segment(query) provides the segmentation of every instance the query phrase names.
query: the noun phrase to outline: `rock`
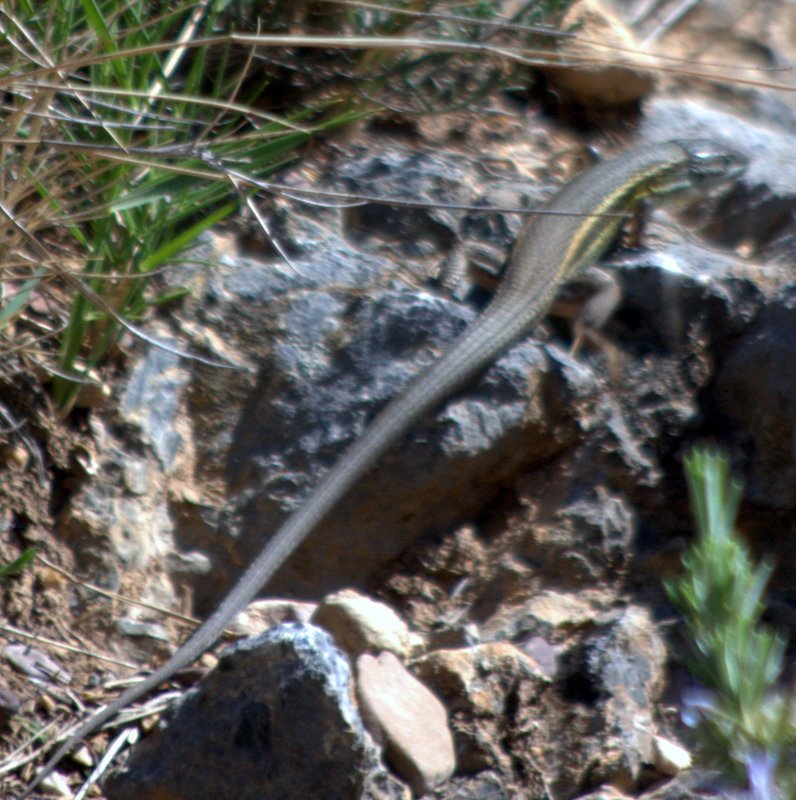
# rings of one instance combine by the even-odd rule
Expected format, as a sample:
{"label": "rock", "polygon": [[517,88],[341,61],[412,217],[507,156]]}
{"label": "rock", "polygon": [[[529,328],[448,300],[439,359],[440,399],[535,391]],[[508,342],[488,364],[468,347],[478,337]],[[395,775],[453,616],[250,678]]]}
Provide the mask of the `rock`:
{"label": "rock", "polygon": [[[533,660],[508,643],[488,643],[462,649],[434,651],[413,661],[412,671],[443,698],[450,711],[450,718],[456,741],[457,759],[460,772],[471,773],[487,769],[496,769],[506,777],[513,774],[511,753],[524,750],[529,757],[528,730],[537,731],[538,727],[533,721],[539,711],[539,698],[550,682]],[[523,784],[523,791],[528,791],[538,776],[526,774],[527,783]]]}
{"label": "rock", "polygon": [[64,684],[70,683],[72,679],[71,673],[61,663],[42,651],[29,645],[9,641],[2,649],[3,657],[17,669],[25,674],[35,683],[42,686],[58,681]]}
{"label": "rock", "polygon": [[480,637],[478,626],[473,623],[465,623],[457,624],[445,624],[431,632],[428,637],[427,650],[451,649],[469,647],[476,645],[480,642]]}
{"label": "rock", "polygon": [[92,370],[87,379],[81,386],[75,399],[74,404],[75,408],[90,409],[96,409],[104,406],[113,393],[111,385],[103,381],[99,380],[98,375],[95,370]]}
{"label": "rock", "polygon": [[351,698],[349,666],[345,658],[335,649],[330,636],[316,627],[286,624],[224,650],[218,666],[168,712],[168,721],[134,750],[125,769],[112,775],[104,787],[109,800],[148,800],[163,799],[207,800],[224,797],[253,800],[265,797],[317,797],[346,799],[363,797],[367,774],[382,770],[375,745],[365,731]]}
{"label": "rock", "polygon": [[376,769],[366,774],[362,795],[362,800],[413,800],[413,794],[410,788],[396,778],[387,769]]}
{"label": "rock", "polygon": [[675,775],[690,767],[692,763],[691,755],[684,747],[669,739],[657,735],[653,737],[652,764],[657,770],[667,775]]}
{"label": "rock", "polygon": [[[459,227],[476,230],[505,252],[522,219],[487,211],[462,215],[447,209],[395,210],[366,205],[344,212],[301,208],[279,213],[272,222],[276,235],[288,246],[296,272],[271,257],[197,252],[194,258],[213,262],[213,270],[177,267],[169,279],[175,286],[196,285],[195,311],[200,323],[222,331],[262,369],[252,386],[231,372],[197,368],[189,391],[196,469],[211,486],[223,486],[223,505],[186,503],[178,510],[175,538],[207,549],[215,565],[213,580],[193,580],[197,612],[208,612],[291,510],[301,503],[323,473],[361,433],[367,421],[424,366],[434,360],[473,318],[480,300],[461,304],[427,287],[407,286],[407,261],[422,270],[448,255]],[[452,526],[501,490],[520,463],[535,463],[567,443],[539,422],[541,407],[532,397],[545,371],[540,347],[527,341],[512,349],[469,390],[423,421],[389,451],[275,575],[268,591],[313,599],[346,585],[364,587],[373,575],[424,534]],[[356,154],[335,166],[340,188],[373,194],[410,194],[419,198],[486,202],[502,190],[492,182],[475,198],[462,161],[393,145],[380,151]],[[521,205],[541,193],[531,180],[511,178],[503,182],[506,203]]]}
{"label": "rock", "polygon": [[[581,26],[575,40],[561,39],[553,61],[559,58],[563,66],[547,65],[540,68],[572,101],[588,109],[602,109],[625,106],[638,102],[652,90],[654,83],[652,73],[645,69],[643,58],[629,54],[631,50],[638,52],[638,43],[630,30],[604,0],[583,0],[571,6],[564,20],[562,30],[576,23]],[[617,49],[622,55],[610,57],[610,63],[606,63],[606,53],[611,53],[611,48]],[[599,42],[599,48],[590,42]]]}
{"label": "rock", "polygon": [[796,468],[792,456],[792,442],[796,440],[796,423],[790,411],[796,401],[796,360],[793,356],[793,345],[796,335],[796,291],[792,288],[785,291],[766,307],[744,333],[729,343],[719,366],[710,399],[714,411],[731,424],[741,449],[749,454],[747,462],[745,496],[748,501],[769,507],[792,510],[796,508]]}
{"label": "rock", "polygon": [[409,783],[416,796],[421,796],[442,784],[452,775],[456,766],[455,752],[444,706],[424,685],[409,673],[393,653],[385,652],[376,657],[365,652],[357,660],[357,694],[362,714],[374,736],[382,743],[387,761],[399,776]]}
{"label": "rock", "polygon": [[21,444],[10,444],[0,447],[0,462],[4,466],[8,466],[23,473],[27,469],[30,463],[30,454],[27,448]]}
{"label": "rock", "polygon": [[76,542],[85,536],[94,536],[97,541],[105,541],[122,561],[129,566],[143,566],[151,559],[165,552],[173,527],[166,505],[152,502],[151,498],[140,498],[121,495],[115,487],[98,480],[95,484],[87,486],[73,498],[69,511],[59,521],[59,532],[66,539]]}
{"label": "rock", "polygon": [[523,611],[535,620],[534,627],[548,635],[556,632],[560,633],[567,630],[572,630],[585,624],[593,619],[595,614],[594,607],[585,599],[576,593],[567,593],[555,591],[551,589],[539,593],[529,600]]}
{"label": "rock", "polygon": [[236,616],[232,623],[227,627],[227,631],[240,636],[252,636],[257,635],[277,625],[287,622],[306,624],[310,623],[312,616],[317,608],[317,604],[287,599],[263,599],[248,604],[246,608]]}
{"label": "rock", "polygon": [[56,770],[49,775],[41,782],[41,791],[51,794],[66,798],[74,796],[66,777]]}
{"label": "rock", "polygon": [[[732,193],[735,202],[728,213],[714,215],[713,223],[728,236],[730,244],[750,239],[764,248],[780,238],[791,240],[794,234],[793,206],[795,198],[796,168],[791,155],[796,145],[796,114],[793,110],[777,109],[773,115],[738,112],[738,105],[715,102],[701,102],[696,96],[681,95],[675,96],[657,96],[645,104],[645,113],[640,122],[640,134],[651,140],[706,137],[740,150],[750,159],[749,167],[740,180],[744,191]],[[766,266],[777,268],[775,263]]]}
{"label": "rock", "polygon": [[395,611],[388,606],[349,589],[334,593],[324,598],[313,615],[312,622],[331,633],[338,647],[354,658],[364,652],[375,653],[390,651],[400,658],[405,658],[410,654],[411,640],[409,629]]}
{"label": "rock", "polygon": [[[436,417],[420,423],[403,444],[397,443],[342,501],[273,579],[272,590],[311,597],[343,585],[364,585],[369,577],[426,532],[446,528],[491,495],[520,463],[558,446],[533,424],[534,410],[529,408],[529,382],[539,381],[542,361],[538,347],[528,342],[518,345],[483,376],[481,388],[447,404]],[[314,355],[319,343],[302,345],[290,340],[290,353],[278,364],[269,364],[269,384],[254,396],[238,424],[241,436],[231,455],[232,485],[243,483],[239,497],[233,499],[237,513],[224,517],[220,533],[235,541],[240,560],[247,562],[264,543],[263,531],[275,532],[286,513],[317,483],[317,464],[330,465],[361,433],[368,418],[417,373],[423,352],[440,352],[464,327],[471,314],[464,308],[428,294],[388,291],[347,320],[350,338],[344,355],[325,366]],[[298,381],[295,376],[308,373],[314,382]],[[303,338],[301,329],[288,336]]]}
{"label": "rock", "polygon": [[[577,589],[625,570],[639,536],[659,518],[657,507],[647,512],[641,532],[636,511],[641,492],[658,486],[677,441],[700,420],[700,393],[712,374],[709,354],[693,352],[700,322],[723,324],[716,306],[739,296],[727,288],[743,260],[687,241],[673,225],[659,254],[655,249],[658,216],[652,246],[627,264],[620,277],[628,292],[612,331],[629,360],[621,392],[613,391],[590,357],[571,359],[555,336],[543,347],[528,341],[515,347],[471,386],[394,445],[273,578],[268,591],[316,599],[344,584],[362,588],[413,542],[473,518],[512,484],[519,471],[544,465],[527,483],[527,497],[541,512],[529,520],[529,543],[522,557],[556,580],[556,589]],[[473,317],[476,303],[462,304],[391,278],[391,267],[444,259],[460,232],[478,230],[504,251],[522,220],[487,212],[458,216],[449,210],[385,211],[369,204],[340,214],[331,209],[276,213],[275,228],[291,252],[298,275],[277,261],[236,254],[213,259],[213,270],[196,270],[200,290],[195,301],[199,323],[224,332],[250,360],[263,365],[256,380],[196,367],[188,393],[199,489],[192,502],[173,506],[176,542],[206,551],[214,569],[210,576],[190,575],[197,613],[209,612],[250,560],[385,402],[454,338]],[[373,195],[410,194],[425,199],[473,200],[466,188],[477,182],[476,202],[492,198],[510,187],[515,205],[537,192],[527,174],[486,187],[467,172],[461,160],[390,146],[334,164],[344,188]],[[733,244],[732,230],[746,224],[742,191],[708,219],[716,241]],[[677,135],[711,136],[723,127],[693,111],[682,121],[672,107]],[[655,138],[666,136],[666,112],[657,100]],[[690,346],[690,351],[660,352],[661,340]],[[740,296],[743,306],[733,324],[752,311],[754,303]],[[174,285],[191,283],[177,268]],[[570,456],[559,469],[556,455]],[[520,572],[507,577],[520,585]]]}
{"label": "rock", "polygon": [[514,783],[507,781],[498,772],[487,770],[474,774],[454,776],[436,796],[440,800],[513,800],[524,795],[519,794],[518,787]]}
{"label": "rock", "polygon": [[[599,417],[602,421],[590,441],[600,440],[600,454],[585,453],[578,448],[550,462],[545,469],[526,471],[515,483],[520,506],[513,516],[512,523],[517,532],[516,557],[521,578],[515,581],[517,586],[500,590],[502,595],[519,595],[513,603],[501,603],[482,624],[481,632],[484,639],[542,637],[548,640],[554,633],[560,635],[586,625],[603,611],[610,599],[605,592],[593,591],[599,586],[612,586],[611,577],[623,573],[633,556],[637,525],[632,506],[623,492],[608,489],[616,474],[634,474],[641,481],[656,475],[655,464],[638,458],[635,438],[624,423],[622,411],[608,398],[603,398],[591,412],[582,411],[582,419]],[[530,593],[527,588],[532,582],[541,588]],[[575,463],[587,460],[588,464],[575,467]]]}
{"label": "rock", "polygon": [[646,610],[632,607],[603,622],[600,630],[586,638],[576,650],[568,655],[563,670],[565,691],[570,701],[579,700],[592,709],[595,735],[588,748],[587,771],[582,780],[591,785],[609,783],[624,791],[636,790],[642,765],[652,763],[655,705],[662,687],[666,657],[666,648]]}
{"label": "rock", "polygon": [[557,661],[562,651],[562,647],[551,644],[543,638],[538,636],[533,636],[518,645],[522,651],[536,662],[536,663],[548,677],[555,677],[558,667]]}
{"label": "rock", "polygon": [[138,619],[133,615],[118,618],[116,625],[117,629],[126,636],[135,637],[145,637],[162,642],[169,643],[170,639],[168,632],[163,625],[154,622]]}
{"label": "rock", "polygon": [[175,419],[179,410],[179,393],[188,378],[187,372],[180,364],[180,359],[176,354],[152,346],[144,359],[137,363],[128,379],[122,398],[121,409],[126,421],[137,426],[143,439],[150,445],[165,469],[172,465],[181,443]]}
{"label": "rock", "polygon": [[600,787],[594,791],[579,796],[578,800],[630,800],[630,795],[625,794],[615,787],[610,785]]}
{"label": "rock", "polygon": [[[69,755],[69,760],[86,769],[90,769],[94,767],[96,761],[88,747],[84,744],[81,744],[78,748]],[[135,741],[138,737],[138,731],[136,729],[130,738]]]}

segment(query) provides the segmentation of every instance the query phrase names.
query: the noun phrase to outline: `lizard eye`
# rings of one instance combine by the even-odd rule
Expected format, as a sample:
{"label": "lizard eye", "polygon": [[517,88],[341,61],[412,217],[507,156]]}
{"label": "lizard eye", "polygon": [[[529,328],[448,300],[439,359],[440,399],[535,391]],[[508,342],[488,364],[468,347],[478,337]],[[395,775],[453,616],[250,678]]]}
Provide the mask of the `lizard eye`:
{"label": "lizard eye", "polygon": [[690,162],[688,166],[689,176],[696,186],[703,188],[708,188],[714,185],[731,181],[740,175],[746,168],[748,161],[746,157],[737,152],[716,144],[708,140],[698,140],[683,144],[690,156]]}

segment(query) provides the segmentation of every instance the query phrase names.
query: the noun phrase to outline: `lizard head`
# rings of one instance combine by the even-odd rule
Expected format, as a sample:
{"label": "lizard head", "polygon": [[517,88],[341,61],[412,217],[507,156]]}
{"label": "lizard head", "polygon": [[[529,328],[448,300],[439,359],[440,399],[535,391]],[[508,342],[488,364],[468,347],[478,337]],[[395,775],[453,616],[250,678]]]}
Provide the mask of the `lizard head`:
{"label": "lizard head", "polygon": [[647,188],[651,196],[658,202],[685,204],[717,188],[731,184],[744,172],[748,165],[748,158],[739,152],[707,139],[695,139],[672,142],[684,150],[684,158],[673,164],[671,172],[654,181]]}

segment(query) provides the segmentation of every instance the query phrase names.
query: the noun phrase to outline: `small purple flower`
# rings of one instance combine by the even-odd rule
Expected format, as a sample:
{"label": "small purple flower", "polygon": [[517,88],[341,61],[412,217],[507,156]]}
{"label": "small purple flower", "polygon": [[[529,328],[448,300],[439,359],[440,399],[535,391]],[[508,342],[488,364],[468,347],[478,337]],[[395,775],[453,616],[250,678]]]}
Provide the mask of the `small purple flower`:
{"label": "small purple flower", "polygon": [[756,752],[746,753],[744,758],[749,786],[748,800],[780,800],[781,796],[776,783],[776,769],[780,758],[769,752]]}
{"label": "small purple flower", "polygon": [[694,687],[685,690],[682,695],[682,706],[680,715],[683,722],[687,727],[695,728],[698,724],[701,718],[708,716],[710,712],[715,711],[717,707],[717,699],[715,693],[703,687]]}

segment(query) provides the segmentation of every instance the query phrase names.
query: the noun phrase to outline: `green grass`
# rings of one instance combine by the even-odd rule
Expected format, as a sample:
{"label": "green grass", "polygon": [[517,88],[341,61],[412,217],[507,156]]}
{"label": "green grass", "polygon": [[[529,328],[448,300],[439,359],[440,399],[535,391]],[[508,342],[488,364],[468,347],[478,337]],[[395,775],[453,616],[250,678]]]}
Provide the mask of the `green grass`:
{"label": "green grass", "polygon": [[[73,403],[82,375],[102,359],[119,334],[119,322],[140,320],[151,305],[173,299],[150,292],[147,278],[177,257],[202,232],[236,210],[247,188],[234,185],[224,173],[224,164],[241,165],[252,178],[266,177],[314,134],[347,122],[351,114],[328,115],[308,126],[299,121],[318,109],[304,108],[300,113],[272,115],[249,105],[264,88],[256,79],[241,93],[246,63],[209,65],[210,48],[149,52],[151,44],[172,41],[191,26],[189,2],[153,18],[153,2],[52,1],[48,4],[22,2],[3,16],[6,27],[1,63],[9,65],[0,78],[11,76],[0,138],[3,171],[2,204],[13,235],[4,255],[0,324],[8,351],[18,348],[19,318],[37,296],[49,304],[52,328],[41,330],[42,338],[57,337],[58,354],[52,387],[56,401],[65,410]],[[219,18],[208,9],[188,38],[194,38],[214,29]],[[82,68],[70,68],[70,61],[88,56],[112,56]],[[51,282],[68,277],[66,292],[53,292]],[[169,55],[175,56],[174,69],[167,71]],[[42,67],[65,65],[42,74]],[[111,57],[120,51],[128,51],[124,58]]]}
{"label": "green grass", "polygon": [[[496,53],[510,41],[521,46],[552,39],[529,29],[493,27],[496,3],[440,4],[440,16],[404,16],[389,9],[328,4],[328,13],[298,19],[303,4],[207,2],[136,0],[15,0],[0,7],[0,86],[5,94],[0,112],[0,224],[4,230],[0,267],[0,374],[8,376],[21,369],[51,374],[53,395],[64,413],[72,406],[82,382],[115,344],[123,327],[143,336],[136,324],[155,305],[174,299],[157,293],[150,278],[181,255],[202,233],[255,198],[259,184],[300,153],[309,140],[380,109],[389,97],[415,98],[417,111],[472,104],[499,85],[511,85],[513,73]],[[519,25],[560,19],[566,3],[560,0],[524,5],[511,22]],[[318,35],[305,48],[280,39],[300,23]],[[401,34],[432,36],[423,47],[403,48]],[[236,35],[246,23],[255,31],[258,19],[273,36]],[[452,87],[450,76],[464,65],[471,78]],[[345,46],[352,36],[369,37],[372,45]]]}
{"label": "green grass", "polygon": [[13,561],[5,564],[0,563],[0,578],[12,577],[18,575],[26,569],[30,567],[36,555],[36,548],[27,548],[22,554]]}

